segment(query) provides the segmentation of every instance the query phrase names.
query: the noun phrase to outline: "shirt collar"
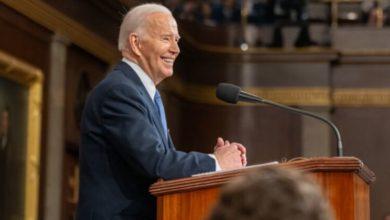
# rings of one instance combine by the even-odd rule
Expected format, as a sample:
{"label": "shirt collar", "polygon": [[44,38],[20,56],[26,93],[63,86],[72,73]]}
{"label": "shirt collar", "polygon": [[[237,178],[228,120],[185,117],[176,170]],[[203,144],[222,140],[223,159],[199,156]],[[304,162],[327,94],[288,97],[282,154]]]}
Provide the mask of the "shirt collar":
{"label": "shirt collar", "polygon": [[154,100],[154,98],[156,91],[156,87],[154,83],[150,77],[144,72],[140,66],[133,62],[125,58],[122,58],[122,61],[129,65],[135,72],[137,74],[152,100]]}

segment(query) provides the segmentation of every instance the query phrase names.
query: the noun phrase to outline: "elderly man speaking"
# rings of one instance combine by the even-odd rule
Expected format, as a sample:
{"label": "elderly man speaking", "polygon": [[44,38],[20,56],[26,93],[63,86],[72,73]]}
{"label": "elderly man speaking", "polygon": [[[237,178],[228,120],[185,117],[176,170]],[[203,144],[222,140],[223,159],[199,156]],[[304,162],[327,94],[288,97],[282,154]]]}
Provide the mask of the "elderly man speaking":
{"label": "elderly man speaking", "polygon": [[238,143],[230,143],[218,137],[214,150],[214,154],[206,154],[198,152],[191,152],[187,153],[176,150],[168,132],[163,103],[156,87],[165,78],[172,76],[174,62],[180,51],[178,46],[179,36],[176,22],[171,13],[166,7],[156,4],[144,4],[134,8],[125,16],[120,29],[118,46],[123,56],[122,60],[93,90],[89,96],[84,110],[81,125],[80,169],[80,187],[78,208],[76,218],[80,220],[87,220],[91,219],[106,220],[156,219],[156,202],[154,197],[148,193],[148,189],[158,178],[171,179],[191,176],[198,173],[229,169],[239,168],[246,165],[245,152],[245,147]]}

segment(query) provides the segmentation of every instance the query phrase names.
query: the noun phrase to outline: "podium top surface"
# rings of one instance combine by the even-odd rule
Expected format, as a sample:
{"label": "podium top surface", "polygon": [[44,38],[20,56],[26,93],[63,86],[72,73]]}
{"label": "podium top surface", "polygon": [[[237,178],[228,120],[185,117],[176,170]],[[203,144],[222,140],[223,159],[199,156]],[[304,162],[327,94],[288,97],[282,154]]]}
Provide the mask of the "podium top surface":
{"label": "podium top surface", "polygon": [[[274,166],[290,168],[295,168],[307,172],[354,172],[368,184],[369,184],[375,180],[375,175],[362,161],[355,157],[317,157],[315,158],[301,158],[281,163],[272,163],[264,164],[264,166]],[[164,180],[156,182],[151,186],[149,191],[154,195],[157,196],[164,194],[183,191],[214,187],[222,185],[235,177],[254,170],[259,169],[259,166],[250,166],[246,168],[224,171],[213,172],[190,177],[164,181]]]}

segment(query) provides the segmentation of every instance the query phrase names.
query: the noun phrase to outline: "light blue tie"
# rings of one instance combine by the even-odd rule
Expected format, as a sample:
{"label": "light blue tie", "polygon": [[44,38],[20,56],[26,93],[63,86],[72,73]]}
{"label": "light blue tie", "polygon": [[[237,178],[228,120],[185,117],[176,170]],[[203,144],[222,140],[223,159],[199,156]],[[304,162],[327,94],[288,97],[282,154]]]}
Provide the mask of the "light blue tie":
{"label": "light blue tie", "polygon": [[160,118],[164,131],[164,132],[167,138],[168,133],[167,130],[167,124],[165,112],[161,97],[157,89],[155,94],[154,101],[154,102],[157,108]]}

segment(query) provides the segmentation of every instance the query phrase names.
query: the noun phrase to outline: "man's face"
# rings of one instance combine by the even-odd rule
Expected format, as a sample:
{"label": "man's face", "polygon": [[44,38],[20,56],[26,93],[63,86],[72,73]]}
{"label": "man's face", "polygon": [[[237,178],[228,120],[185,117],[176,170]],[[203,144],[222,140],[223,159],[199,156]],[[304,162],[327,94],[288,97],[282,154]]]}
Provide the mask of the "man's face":
{"label": "man's face", "polygon": [[144,71],[151,77],[155,84],[157,84],[166,78],[173,75],[173,68],[174,62],[180,52],[178,45],[178,41],[180,37],[178,33],[177,24],[173,17],[170,15],[162,13],[156,13],[148,16],[145,29],[142,36],[140,36],[140,46],[139,46],[141,55],[140,58],[141,60],[139,64]]}

